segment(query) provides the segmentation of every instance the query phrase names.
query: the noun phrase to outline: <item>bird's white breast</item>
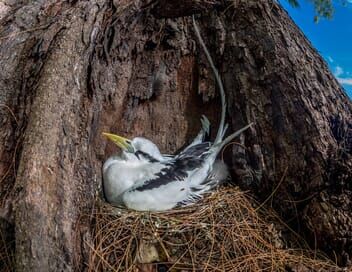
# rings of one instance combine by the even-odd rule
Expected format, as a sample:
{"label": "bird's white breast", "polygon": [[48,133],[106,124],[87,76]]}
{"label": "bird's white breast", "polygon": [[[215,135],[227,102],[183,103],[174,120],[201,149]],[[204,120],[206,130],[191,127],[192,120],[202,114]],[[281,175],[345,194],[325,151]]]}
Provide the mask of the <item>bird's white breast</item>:
{"label": "bird's white breast", "polygon": [[121,194],[139,182],[154,178],[155,178],[155,173],[159,173],[163,166],[161,164],[155,163],[152,164],[147,162],[142,161],[135,160],[137,161],[124,160],[118,157],[111,157],[104,163],[103,170],[104,188],[104,192],[105,196],[110,203],[120,205],[122,200],[121,199]]}

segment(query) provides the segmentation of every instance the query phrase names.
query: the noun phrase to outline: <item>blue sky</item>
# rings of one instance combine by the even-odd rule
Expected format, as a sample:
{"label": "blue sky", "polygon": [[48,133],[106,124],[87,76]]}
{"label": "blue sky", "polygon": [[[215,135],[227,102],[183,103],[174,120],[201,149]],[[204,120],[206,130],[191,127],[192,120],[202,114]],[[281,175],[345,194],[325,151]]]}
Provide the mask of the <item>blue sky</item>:
{"label": "blue sky", "polygon": [[314,23],[313,19],[315,14],[313,5],[306,0],[299,0],[300,6],[299,8],[294,8],[290,6],[286,0],[280,0],[280,2],[301,29],[324,58],[329,65],[332,72],[333,72],[345,89],[350,97],[352,98],[352,0],[347,0],[345,5],[341,5],[343,0],[335,0],[334,3],[335,11],[332,19],[320,19],[318,23]]}

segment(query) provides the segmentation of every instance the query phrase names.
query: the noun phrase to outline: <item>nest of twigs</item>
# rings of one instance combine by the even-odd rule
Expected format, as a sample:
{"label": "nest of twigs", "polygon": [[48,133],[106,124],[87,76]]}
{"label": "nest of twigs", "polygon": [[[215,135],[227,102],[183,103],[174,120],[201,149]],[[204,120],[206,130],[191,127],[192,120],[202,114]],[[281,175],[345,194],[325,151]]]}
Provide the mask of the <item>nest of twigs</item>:
{"label": "nest of twigs", "polygon": [[89,271],[338,271],[337,266],[321,256],[317,257],[317,253],[306,249],[296,249],[288,248],[282,238],[279,230],[283,226],[278,220],[274,213],[266,211],[238,189],[230,187],[221,189],[207,196],[201,201],[194,205],[161,213],[149,212],[138,212],[115,208],[107,204],[99,203],[94,216],[95,224],[93,245],[90,245]]}

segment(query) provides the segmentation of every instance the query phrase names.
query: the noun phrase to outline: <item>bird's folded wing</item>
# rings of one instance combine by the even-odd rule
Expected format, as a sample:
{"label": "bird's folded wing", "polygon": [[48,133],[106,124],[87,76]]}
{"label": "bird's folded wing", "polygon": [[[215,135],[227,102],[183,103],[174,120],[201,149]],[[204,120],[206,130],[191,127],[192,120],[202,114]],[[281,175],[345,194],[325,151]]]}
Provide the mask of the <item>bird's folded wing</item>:
{"label": "bird's folded wing", "polygon": [[203,158],[203,159],[207,157],[209,153],[208,153],[212,145],[212,143],[210,142],[204,142],[196,145],[194,145],[180,152],[176,157],[177,160],[181,159],[185,159],[195,157],[199,157]]}
{"label": "bird's folded wing", "polygon": [[199,195],[201,189],[208,186],[204,183],[211,169],[211,163],[207,163],[207,153],[211,147],[210,143],[202,143],[187,150],[187,152],[180,154],[172,161],[165,163],[165,167],[160,170],[152,179],[140,181],[136,185],[124,192],[123,197],[124,204],[129,208],[140,210],[164,210],[174,208],[178,203],[188,202],[192,199],[196,199]]}

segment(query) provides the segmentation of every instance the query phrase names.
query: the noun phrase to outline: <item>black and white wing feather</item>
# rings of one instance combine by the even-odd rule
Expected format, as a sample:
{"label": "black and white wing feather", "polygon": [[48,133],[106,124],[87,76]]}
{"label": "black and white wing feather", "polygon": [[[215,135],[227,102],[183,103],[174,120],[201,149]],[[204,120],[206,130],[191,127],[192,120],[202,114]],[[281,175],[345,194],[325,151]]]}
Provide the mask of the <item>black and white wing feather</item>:
{"label": "black and white wing feather", "polygon": [[156,211],[170,209],[181,203],[190,203],[200,198],[202,194],[210,188],[206,181],[212,171],[213,161],[208,161],[209,155],[209,150],[211,150],[211,143],[205,142],[191,147],[177,155],[174,160],[164,163],[165,167],[160,170],[160,172],[156,173],[154,178],[141,181],[127,191],[123,193],[122,197],[123,201],[128,208],[138,210],[149,210]]}

